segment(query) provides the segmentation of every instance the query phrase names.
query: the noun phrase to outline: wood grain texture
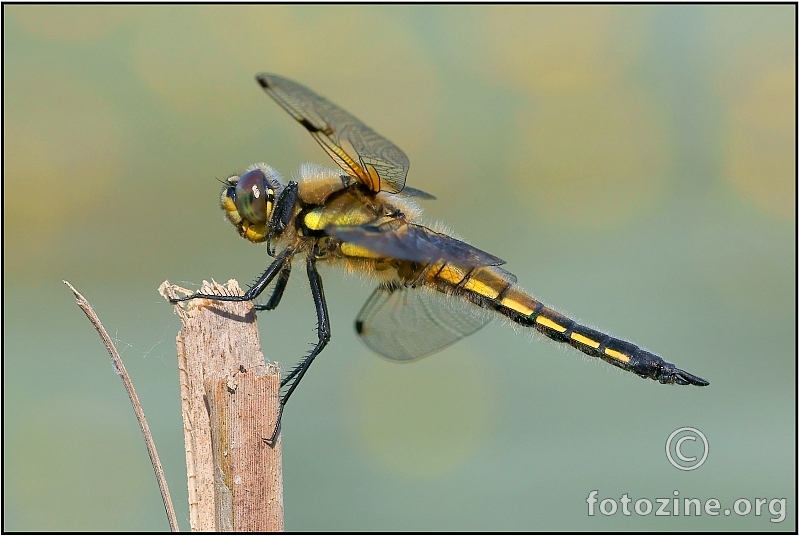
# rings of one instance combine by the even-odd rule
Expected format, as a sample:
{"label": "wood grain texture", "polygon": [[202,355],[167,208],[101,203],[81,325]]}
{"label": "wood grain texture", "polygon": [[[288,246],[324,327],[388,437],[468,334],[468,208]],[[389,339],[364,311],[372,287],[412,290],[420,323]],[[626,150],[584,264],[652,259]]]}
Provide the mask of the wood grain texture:
{"label": "wood grain texture", "polygon": [[[262,441],[271,435],[277,418],[280,375],[277,365],[265,363],[258,336],[255,312],[251,302],[228,302],[196,299],[174,307],[184,326],[176,338],[185,440],[191,531],[236,531],[275,532],[283,530],[283,504],[280,436],[273,448]],[[231,279],[226,286],[204,282],[200,292],[234,295],[242,293],[237,283]],[[167,298],[190,292],[165,282],[159,290]]]}

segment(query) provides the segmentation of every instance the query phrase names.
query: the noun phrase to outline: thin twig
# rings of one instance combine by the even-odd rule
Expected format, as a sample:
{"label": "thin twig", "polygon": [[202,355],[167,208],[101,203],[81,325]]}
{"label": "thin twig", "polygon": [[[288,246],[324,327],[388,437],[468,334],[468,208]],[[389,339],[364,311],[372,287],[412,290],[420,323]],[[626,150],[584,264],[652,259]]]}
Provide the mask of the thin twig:
{"label": "thin twig", "polygon": [[109,336],[90,304],[69,282],[63,281],[74,293],[78,305],[84,312],[89,320],[98,332],[111,357],[114,370],[118,373],[121,378],[129,397],[141,429],[154,470],[161,493],[169,524],[172,532],[178,532],[179,529],[176,516],[169,492],[167,483],[144,412],[134,388],[132,381],[125,368],[121,358]]}

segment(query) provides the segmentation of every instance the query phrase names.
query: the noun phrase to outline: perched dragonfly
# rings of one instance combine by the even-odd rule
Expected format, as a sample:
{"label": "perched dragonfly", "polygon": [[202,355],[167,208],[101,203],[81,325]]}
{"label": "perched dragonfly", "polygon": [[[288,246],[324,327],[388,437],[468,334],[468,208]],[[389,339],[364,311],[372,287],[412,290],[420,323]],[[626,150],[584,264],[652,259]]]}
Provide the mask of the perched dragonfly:
{"label": "perched dragonfly", "polygon": [[278,172],[265,164],[253,164],[240,176],[229,176],[221,193],[221,207],[243,238],[256,243],[266,242],[267,251],[275,260],[242,296],[194,294],[172,302],[201,298],[225,301],[251,301],[276,280],[268,303],[254,306],[260,311],[277,308],[290,276],[293,258],[303,256],[317,315],[319,340],[307,356],[283,379],[279,418],[268,443],[276,441],[284,406],[317,355],[331,339],[329,316],[317,263],[323,262],[374,278],[379,283],[358,314],[354,327],[367,347],[391,360],[410,361],[432,354],[479,330],[498,314],[620,368],[661,383],[704,386],[708,383],[634,344],[586,327],[549,308],[516,285],[517,277],[499,267],[504,261],[467,243],[417,223],[422,213],[414,199],[433,199],[428,193],[405,186],[409,163],[407,156],[395,145],[334,104],[299,83],[274,74],[262,73],[255,77],[261,87],[314,137],[341,169],[329,169],[313,164],[301,164],[298,181],[284,182]]}

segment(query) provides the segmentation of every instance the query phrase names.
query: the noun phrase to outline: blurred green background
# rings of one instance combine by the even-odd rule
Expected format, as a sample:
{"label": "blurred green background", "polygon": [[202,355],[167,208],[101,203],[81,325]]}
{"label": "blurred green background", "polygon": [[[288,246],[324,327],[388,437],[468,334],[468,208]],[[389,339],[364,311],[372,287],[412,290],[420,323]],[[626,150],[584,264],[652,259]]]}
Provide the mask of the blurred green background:
{"label": "blurred green background", "polygon": [[[796,531],[796,357],[795,6],[296,6],[3,6],[4,143],[3,510],[5,530],[167,530],[160,499],[133,413],[101,343],[61,280],[68,279],[88,298],[119,345],[150,420],[184,529],[188,529],[184,457],[174,340],[180,322],[155,289],[164,279],[195,288],[204,279],[251,281],[269,262],[264,249],[239,239],[218,208],[219,181],[255,162],[266,161],[289,177],[304,160],[332,164],[307,133],[261,91],[252,75],[265,69],[298,80],[350,111],[405,150],[412,162],[407,182],[439,197],[425,204],[427,221],[441,220],[478,247],[504,258],[523,286],[550,305],[592,326],[638,343],[712,383],[708,388],[661,386],[497,323],[441,353],[405,367],[376,358],[357,340],[351,322],[373,285],[328,269],[323,271],[334,337],[291,400],[283,421],[286,530]],[[593,489],[600,498],[716,497],[728,509],[737,498],[787,498],[786,520],[774,524],[769,513],[712,517],[588,516],[586,498]],[[307,283],[298,270],[279,310],[259,316],[265,355],[291,367],[315,339],[315,317]],[[706,465],[688,473],[671,467],[663,450],[668,435],[682,425],[699,428],[711,443]]]}

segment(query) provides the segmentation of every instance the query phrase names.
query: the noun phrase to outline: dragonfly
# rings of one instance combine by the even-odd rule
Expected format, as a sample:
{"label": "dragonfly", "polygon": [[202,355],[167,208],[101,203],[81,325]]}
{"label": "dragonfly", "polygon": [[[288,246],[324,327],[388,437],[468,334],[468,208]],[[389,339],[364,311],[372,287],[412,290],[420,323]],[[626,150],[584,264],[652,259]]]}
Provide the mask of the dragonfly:
{"label": "dragonfly", "polygon": [[255,243],[264,243],[272,262],[243,295],[195,294],[173,299],[173,303],[199,298],[223,301],[253,301],[275,280],[268,302],[255,305],[256,310],[273,310],[278,306],[288,283],[294,259],[303,259],[317,315],[317,343],[282,380],[279,414],[273,434],[264,441],[274,445],[279,433],[283,409],[311,365],[331,339],[330,319],[317,263],[326,263],[374,279],[378,284],[356,317],[355,330],[363,342],[373,351],[393,361],[408,362],[430,355],[481,329],[498,315],[634,374],[666,384],[706,386],[710,383],[681,369],[637,345],[583,325],[551,309],[517,285],[517,277],[500,267],[505,261],[450,235],[420,224],[421,210],[416,200],[435,198],[423,191],[405,185],[410,160],[402,150],[343,109],[299,83],[276,74],[260,73],[255,78],[264,91],[310,133],[340,169],[328,168],[315,164],[302,164],[297,179],[286,182],[276,170],[262,162],[226,179],[220,198],[221,207],[242,238]]}

